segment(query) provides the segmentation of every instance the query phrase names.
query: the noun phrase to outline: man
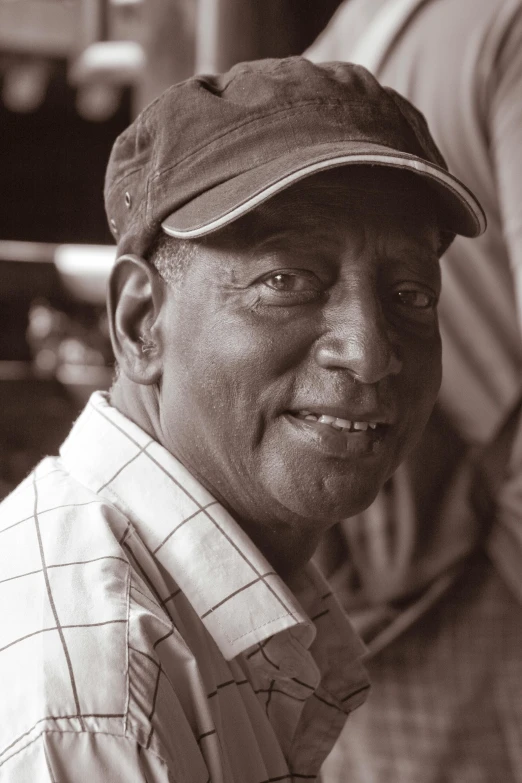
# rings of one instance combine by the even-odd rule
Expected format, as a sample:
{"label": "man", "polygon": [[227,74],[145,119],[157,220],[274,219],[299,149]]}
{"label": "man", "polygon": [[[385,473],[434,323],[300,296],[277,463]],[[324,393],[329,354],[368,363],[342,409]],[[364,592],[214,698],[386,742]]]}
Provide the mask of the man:
{"label": "man", "polygon": [[[364,710],[357,715],[330,760],[326,780],[344,780],[348,774],[359,783],[429,783],[468,780],[514,783],[522,781],[522,703],[517,694],[522,672],[522,524],[522,422],[519,411],[522,394],[522,342],[520,334],[522,299],[521,145],[522,134],[522,3],[518,0],[348,0],[306,55],[315,61],[348,60],[367,66],[382,83],[400,91],[425,114],[435,139],[454,173],[470,184],[488,213],[488,229],[475,243],[459,237],[446,252],[442,265],[444,285],[439,310],[443,349],[443,380],[437,409],[418,448],[366,513],[338,527],[322,557],[327,570],[370,650],[369,673],[375,686]],[[441,677],[441,661],[451,649],[451,664]]]}
{"label": "man", "polygon": [[106,207],[120,253],[110,284],[109,311],[118,375],[110,395],[94,394],[56,459],[46,459],[2,505],[0,534],[2,538],[1,743],[0,780],[235,782],[315,779],[348,714],[364,700],[368,685],[359,660],[363,649],[316,569],[307,563],[326,528],[367,506],[412,447],[429,416],[440,382],[440,347],[436,311],[440,285],[438,257],[457,232],[475,236],[485,228],[482,210],[468,190],[448,173],[420,115],[393,91],[383,90],[365,69],[339,64],[317,67],[300,58],[241,64],[222,76],[196,77],[163,93],[116,142],[107,171]]}

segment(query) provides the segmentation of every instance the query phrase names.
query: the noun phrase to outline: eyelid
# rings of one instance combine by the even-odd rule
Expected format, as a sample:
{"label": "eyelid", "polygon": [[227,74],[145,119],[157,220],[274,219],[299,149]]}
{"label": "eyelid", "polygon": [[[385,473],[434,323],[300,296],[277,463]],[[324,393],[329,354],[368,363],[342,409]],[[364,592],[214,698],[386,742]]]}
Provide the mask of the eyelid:
{"label": "eyelid", "polygon": [[[326,286],[319,276],[310,271],[292,267],[294,268],[274,269],[258,278],[252,284],[259,296],[258,307],[265,306],[269,307],[276,306],[288,307],[294,305],[304,305],[316,302],[323,297]],[[289,283],[287,288],[284,283],[280,289],[277,285],[271,285],[269,281],[279,275],[288,278]]]}
{"label": "eyelid", "polygon": [[279,275],[300,276],[312,277],[319,280],[316,274],[310,270],[303,269],[295,267],[291,267],[287,268],[279,268],[273,269],[267,272],[260,276],[259,280],[268,279],[275,276]]}
{"label": "eyelid", "polygon": [[276,277],[279,275],[297,278],[303,278],[309,281],[316,290],[323,290],[325,286],[324,282],[313,272],[309,270],[305,270],[293,267],[295,268],[285,268],[272,270],[259,277],[254,283],[265,283],[271,279]]}
{"label": "eyelid", "polygon": [[438,297],[438,289],[427,281],[415,280],[403,280],[396,283],[393,287],[396,292],[402,291],[419,292],[425,293],[431,296]]}

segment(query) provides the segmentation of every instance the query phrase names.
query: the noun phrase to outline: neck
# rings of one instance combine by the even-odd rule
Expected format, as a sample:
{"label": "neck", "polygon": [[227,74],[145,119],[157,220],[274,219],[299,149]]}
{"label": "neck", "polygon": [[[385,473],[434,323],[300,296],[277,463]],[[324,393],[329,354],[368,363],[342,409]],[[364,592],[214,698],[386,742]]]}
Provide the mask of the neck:
{"label": "neck", "polygon": [[[302,520],[283,521],[274,515],[269,517],[265,511],[257,515],[247,511],[243,506],[240,499],[228,498],[225,484],[222,488],[210,484],[200,472],[197,465],[188,464],[181,454],[173,454],[230,514],[249,537],[278,575],[285,581],[291,580],[311,558],[318,544],[319,537],[316,529]],[[157,394],[154,387],[135,384],[125,378],[120,378],[115,383],[110,393],[111,404],[153,438],[162,445]],[[254,508],[256,503],[249,504]]]}
{"label": "neck", "polygon": [[312,557],[319,543],[320,537],[315,524],[311,524],[309,520],[293,519],[291,524],[285,519],[271,515],[265,509],[256,515],[247,512],[237,504],[232,504],[214,487],[208,486],[200,476],[196,476],[199,480],[230,514],[258,549],[279,576],[285,581],[292,579],[295,574],[301,571],[306,564]]}
{"label": "neck", "polygon": [[133,383],[126,378],[120,377],[113,386],[110,392],[110,401],[113,406],[157,441],[161,443],[157,425],[158,420],[156,396],[152,386],[145,386]]}

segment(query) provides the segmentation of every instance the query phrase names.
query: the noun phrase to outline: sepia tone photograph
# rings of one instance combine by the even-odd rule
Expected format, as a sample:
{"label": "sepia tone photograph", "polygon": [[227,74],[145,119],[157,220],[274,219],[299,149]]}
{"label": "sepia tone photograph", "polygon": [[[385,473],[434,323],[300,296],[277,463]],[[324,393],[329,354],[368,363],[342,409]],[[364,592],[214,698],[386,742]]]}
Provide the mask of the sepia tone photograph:
{"label": "sepia tone photograph", "polygon": [[522,0],[0,0],[0,783],[522,783]]}

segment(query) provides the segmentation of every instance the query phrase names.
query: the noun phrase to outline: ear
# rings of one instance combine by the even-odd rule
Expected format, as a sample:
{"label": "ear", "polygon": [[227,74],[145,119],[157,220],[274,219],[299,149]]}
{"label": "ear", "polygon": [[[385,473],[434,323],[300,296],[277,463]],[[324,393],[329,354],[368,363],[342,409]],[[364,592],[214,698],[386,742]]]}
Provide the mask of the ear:
{"label": "ear", "polygon": [[108,314],[111,339],[116,359],[121,370],[127,377],[138,384],[147,385],[158,382],[162,371],[161,343],[155,338],[156,324],[164,298],[164,283],[154,267],[138,256],[129,254],[118,258],[110,276],[108,299]]}

